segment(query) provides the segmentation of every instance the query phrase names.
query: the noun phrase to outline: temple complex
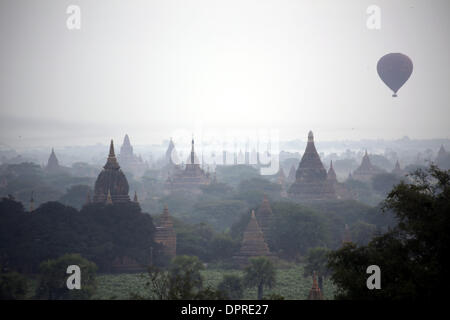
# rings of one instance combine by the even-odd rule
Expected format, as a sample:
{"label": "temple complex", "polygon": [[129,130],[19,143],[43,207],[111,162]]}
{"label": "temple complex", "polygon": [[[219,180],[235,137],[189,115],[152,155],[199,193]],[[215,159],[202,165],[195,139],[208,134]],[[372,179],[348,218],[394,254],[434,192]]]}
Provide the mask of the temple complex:
{"label": "temple complex", "polygon": [[254,210],[252,211],[250,220],[245,231],[244,232],[240,250],[238,254],[235,256],[233,258],[237,266],[242,267],[246,266],[249,262],[249,258],[263,256],[270,257],[274,255],[272,255],[266,242],[265,242],[263,233],[257,221]]}
{"label": "temple complex", "polygon": [[392,174],[399,176],[403,176],[407,173],[402,169],[401,169],[400,165],[398,160],[397,159],[394,169],[392,170]]}
{"label": "temple complex", "polygon": [[199,186],[206,185],[210,184],[210,175],[203,170],[200,166],[200,164],[194,148],[194,139],[192,139],[191,152],[186,162],[184,169],[180,168],[176,168],[170,176],[169,174],[166,184],[170,190],[183,190],[193,192],[200,192]]}
{"label": "temple complex", "polygon": [[111,140],[109,155],[106,163],[99,175],[95,183],[93,202],[98,203],[106,203],[110,204],[117,203],[131,203],[129,195],[129,186],[126,177],[122,171],[116,158],[114,150],[113,140]]}
{"label": "temple complex", "polygon": [[314,144],[314,138],[311,130],[308,135],[308,142],[296,173],[296,180],[291,186],[288,191],[290,198],[302,201],[308,201],[329,200],[336,199],[336,194],[332,184],[327,180],[327,172],[324,167],[318,154]]}
{"label": "temple complex", "polygon": [[169,213],[167,205],[165,205],[159,226],[156,229],[155,238],[155,242],[162,244],[163,248],[163,252],[167,257],[172,258],[176,256],[176,247],[177,239],[175,231],[173,227],[173,222],[171,217]]}
{"label": "temple complex", "polygon": [[265,241],[269,246],[271,241],[270,236],[270,229],[272,222],[273,217],[273,213],[270,204],[266,195],[264,195],[264,197],[263,201],[261,205],[256,212],[256,218],[259,226],[263,234]]}
{"label": "temple complex", "polygon": [[128,134],[126,134],[118,156],[118,160],[120,161],[122,168],[125,172],[131,173],[135,176],[142,176],[143,174],[148,168],[147,164],[143,161],[141,157],[134,154],[132,144],[131,146],[130,140]]}
{"label": "temple complex", "polygon": [[362,159],[361,165],[353,172],[353,179],[365,182],[370,182],[373,176],[384,172],[383,170],[373,165],[372,164],[368,155],[367,150],[366,150],[364,155]]}
{"label": "temple complex", "polygon": [[314,272],[313,275],[313,282],[312,287],[309,293],[307,301],[308,300],[324,300],[323,295],[321,291],[317,281],[316,272]]}

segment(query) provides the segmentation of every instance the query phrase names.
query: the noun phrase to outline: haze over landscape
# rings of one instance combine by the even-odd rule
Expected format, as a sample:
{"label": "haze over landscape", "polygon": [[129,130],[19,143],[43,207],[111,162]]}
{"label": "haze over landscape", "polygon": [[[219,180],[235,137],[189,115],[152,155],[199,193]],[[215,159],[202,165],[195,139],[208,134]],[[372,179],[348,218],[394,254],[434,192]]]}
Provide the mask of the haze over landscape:
{"label": "haze over landscape", "polygon": [[[253,307],[270,306],[270,318],[287,309],[274,309],[271,300],[399,300],[435,302],[448,296],[450,259],[450,79],[450,1],[326,0],[95,0],[0,0],[0,300],[182,300],[171,305],[155,303],[145,306],[147,314],[163,312],[167,319],[206,315],[213,319],[214,307],[202,308],[191,300],[223,300],[213,305],[245,317]],[[325,318],[324,310],[335,310],[313,306],[312,312]],[[301,315],[307,307],[290,304]],[[351,308],[344,313],[362,315]],[[233,306],[228,300],[243,300]]]}
{"label": "haze over landscape", "polygon": [[[379,1],[375,4],[381,8],[381,30],[371,30],[366,27],[368,1],[264,1],[76,1],[81,9],[81,30],[68,30],[66,26],[68,2],[40,1],[2,1],[0,5],[1,70],[0,79],[0,145],[12,147],[52,146],[106,144],[110,138],[121,138],[128,132],[137,144],[161,143],[177,130],[278,130],[281,140],[305,139],[305,131],[314,130],[321,141],[372,139],[399,139],[406,135],[412,138],[450,138],[449,113],[450,47],[446,33],[450,28],[448,1],[433,1],[433,7],[422,1]],[[376,73],[376,64],[379,58],[388,52],[401,52],[410,56],[414,64],[414,71],[395,99]]]}

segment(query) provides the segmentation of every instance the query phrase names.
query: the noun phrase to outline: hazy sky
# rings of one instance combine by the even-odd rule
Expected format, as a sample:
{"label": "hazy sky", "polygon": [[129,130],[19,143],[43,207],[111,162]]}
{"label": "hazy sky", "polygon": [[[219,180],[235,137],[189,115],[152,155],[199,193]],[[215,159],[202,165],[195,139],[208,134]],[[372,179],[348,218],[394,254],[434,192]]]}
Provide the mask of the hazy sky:
{"label": "hazy sky", "polygon": [[[124,133],[130,134],[133,144],[158,143],[182,129],[192,132],[199,130],[278,130],[280,139],[306,139],[308,130],[313,129],[317,140],[332,140],[370,138],[392,139],[407,135],[413,138],[450,138],[450,18],[450,1],[390,1],[210,0],[147,0],[43,1],[0,0],[0,145],[15,147],[105,143],[111,138],[122,141]],[[376,64],[379,58],[390,52],[400,52],[408,55],[414,63],[414,73],[395,98],[376,73]],[[366,27],[367,7],[374,4],[381,8],[381,30],[370,30]],[[66,25],[68,5],[78,5],[81,10],[81,30],[69,30]]]}

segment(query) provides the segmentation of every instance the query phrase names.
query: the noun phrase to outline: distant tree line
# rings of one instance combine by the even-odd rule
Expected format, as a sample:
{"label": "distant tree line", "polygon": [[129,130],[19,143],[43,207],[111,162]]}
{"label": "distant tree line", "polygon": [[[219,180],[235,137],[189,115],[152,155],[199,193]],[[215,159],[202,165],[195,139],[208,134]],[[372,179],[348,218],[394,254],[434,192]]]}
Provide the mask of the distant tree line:
{"label": "distant tree line", "polygon": [[155,228],[151,216],[142,212],[138,206],[131,204],[116,204],[112,205],[92,204],[83,207],[80,211],[57,202],[48,202],[40,206],[32,212],[26,211],[21,203],[10,198],[3,198],[0,202],[0,265],[23,272],[30,273],[38,272],[40,263],[45,260],[59,257],[66,253],[78,253],[96,264],[101,272],[108,272],[112,270],[112,263],[116,257],[126,256],[145,266],[149,263],[151,251],[149,247],[153,247],[153,262],[158,263],[160,248],[159,244],[154,243]]}

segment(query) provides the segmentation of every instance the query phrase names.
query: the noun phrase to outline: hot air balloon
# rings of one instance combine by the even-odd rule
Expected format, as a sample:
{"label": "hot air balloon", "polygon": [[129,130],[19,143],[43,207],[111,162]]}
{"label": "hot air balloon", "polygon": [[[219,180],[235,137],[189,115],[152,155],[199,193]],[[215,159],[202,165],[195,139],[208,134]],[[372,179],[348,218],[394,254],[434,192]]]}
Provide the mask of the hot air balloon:
{"label": "hot air balloon", "polygon": [[413,70],[413,63],[409,57],[401,53],[389,53],[380,58],[377,64],[377,70],[378,74],[384,83],[394,92],[392,96],[397,98],[397,92],[404,84],[409,78]]}

